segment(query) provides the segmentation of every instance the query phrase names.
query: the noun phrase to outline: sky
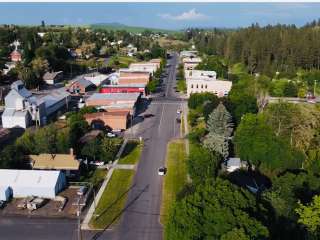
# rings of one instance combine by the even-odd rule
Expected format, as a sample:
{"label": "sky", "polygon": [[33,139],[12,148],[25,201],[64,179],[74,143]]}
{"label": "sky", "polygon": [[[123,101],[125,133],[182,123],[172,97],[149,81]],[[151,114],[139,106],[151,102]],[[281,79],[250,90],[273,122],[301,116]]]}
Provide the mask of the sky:
{"label": "sky", "polygon": [[60,3],[0,3],[0,24],[40,25],[42,19],[47,24],[84,25],[99,23],[111,23],[115,22],[131,26],[137,26],[167,29],[181,29],[189,27],[204,27],[208,28],[215,27],[233,28],[238,27],[245,27],[258,22],[261,26],[269,24],[293,24],[300,26],[304,24],[320,17],[320,3],[155,3]]}

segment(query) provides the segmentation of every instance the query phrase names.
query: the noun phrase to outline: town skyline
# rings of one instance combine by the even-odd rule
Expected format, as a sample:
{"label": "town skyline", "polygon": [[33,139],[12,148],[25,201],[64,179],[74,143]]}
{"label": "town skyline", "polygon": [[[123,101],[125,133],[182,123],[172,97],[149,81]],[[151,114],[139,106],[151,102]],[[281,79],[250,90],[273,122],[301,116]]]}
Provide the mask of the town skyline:
{"label": "town skyline", "polygon": [[263,26],[267,25],[286,24],[294,24],[297,26],[302,26],[306,23],[318,18],[318,13],[320,9],[320,3],[0,3],[0,24],[33,25],[38,25],[44,20],[47,24],[68,25],[88,25],[100,23],[118,23],[130,26],[176,30],[192,27],[211,28],[215,27],[222,28],[232,28],[245,27],[249,26],[253,23],[257,23]]}

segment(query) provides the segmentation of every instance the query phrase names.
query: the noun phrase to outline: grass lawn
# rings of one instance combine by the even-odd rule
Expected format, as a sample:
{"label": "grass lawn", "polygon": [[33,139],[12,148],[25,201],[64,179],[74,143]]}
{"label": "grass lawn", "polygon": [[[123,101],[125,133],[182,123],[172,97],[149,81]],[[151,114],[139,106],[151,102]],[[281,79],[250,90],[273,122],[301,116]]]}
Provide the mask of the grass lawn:
{"label": "grass lawn", "polygon": [[113,56],[109,61],[108,66],[112,66],[117,68],[118,67],[122,68],[123,67],[127,67],[132,63],[134,63],[138,61],[136,58],[127,56]]}
{"label": "grass lawn", "polygon": [[184,79],[179,79],[177,82],[177,90],[182,93],[186,93],[187,89],[186,82]]}
{"label": "grass lawn", "polygon": [[166,223],[168,215],[170,208],[175,200],[177,195],[183,188],[187,182],[187,174],[186,159],[186,155],[185,144],[183,140],[177,140],[169,142],[167,149],[166,165],[167,169],[167,173],[164,177],[164,181],[163,185],[162,194],[161,216],[160,220],[162,224]]}
{"label": "grass lawn", "polygon": [[92,218],[89,225],[97,229],[102,229],[107,228],[118,221],[125,206],[129,188],[130,190],[132,180],[135,172],[134,170],[115,169],[113,173],[111,178],[99,202],[94,214],[95,217]]}
{"label": "grass lawn", "polygon": [[128,142],[122,154],[120,160],[119,158],[118,164],[136,164],[139,160],[140,158],[143,145],[143,143],[139,143],[138,141],[128,141]]}
{"label": "grass lawn", "polygon": [[95,187],[99,185],[104,179],[107,173],[107,170],[103,169],[95,169],[88,172],[87,173],[87,174],[81,176],[80,181],[83,182],[89,182],[95,186]]}

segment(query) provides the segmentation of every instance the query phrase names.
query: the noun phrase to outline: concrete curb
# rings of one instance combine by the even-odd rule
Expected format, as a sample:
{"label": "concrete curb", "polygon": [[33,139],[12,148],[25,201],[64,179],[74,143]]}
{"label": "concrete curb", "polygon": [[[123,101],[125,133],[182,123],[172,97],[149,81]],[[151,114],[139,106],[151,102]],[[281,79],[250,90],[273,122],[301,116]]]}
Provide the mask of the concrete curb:
{"label": "concrete curb", "polygon": [[104,181],[99,190],[86,215],[81,225],[81,229],[86,230],[97,230],[95,229],[90,228],[89,223],[94,214],[95,208],[98,204],[107,185],[110,180],[112,175],[115,168],[117,168],[117,164],[123,152],[128,141],[129,140],[125,139],[116,156],[116,159],[111,166],[111,167],[106,176]]}

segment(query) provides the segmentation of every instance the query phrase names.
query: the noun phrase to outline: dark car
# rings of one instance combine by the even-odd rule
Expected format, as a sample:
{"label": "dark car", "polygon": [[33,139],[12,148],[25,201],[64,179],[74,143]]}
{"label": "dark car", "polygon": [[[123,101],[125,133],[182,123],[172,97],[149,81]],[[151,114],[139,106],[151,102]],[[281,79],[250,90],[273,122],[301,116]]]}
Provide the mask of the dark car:
{"label": "dark car", "polygon": [[6,203],[5,201],[0,201],[0,209],[3,209],[5,207]]}
{"label": "dark car", "polygon": [[176,118],[176,122],[179,123],[181,123],[181,119],[180,118]]}

